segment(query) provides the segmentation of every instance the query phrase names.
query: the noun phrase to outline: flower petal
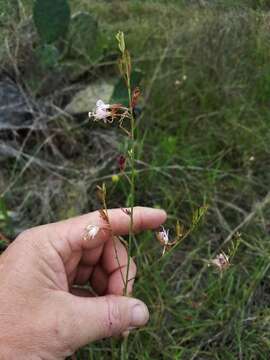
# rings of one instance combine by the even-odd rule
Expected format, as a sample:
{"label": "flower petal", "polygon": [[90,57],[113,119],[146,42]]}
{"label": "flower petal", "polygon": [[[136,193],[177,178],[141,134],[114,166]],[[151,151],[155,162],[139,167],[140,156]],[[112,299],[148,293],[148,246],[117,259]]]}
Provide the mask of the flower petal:
{"label": "flower petal", "polygon": [[98,107],[102,107],[105,106],[105,103],[100,99],[96,102],[96,106]]}

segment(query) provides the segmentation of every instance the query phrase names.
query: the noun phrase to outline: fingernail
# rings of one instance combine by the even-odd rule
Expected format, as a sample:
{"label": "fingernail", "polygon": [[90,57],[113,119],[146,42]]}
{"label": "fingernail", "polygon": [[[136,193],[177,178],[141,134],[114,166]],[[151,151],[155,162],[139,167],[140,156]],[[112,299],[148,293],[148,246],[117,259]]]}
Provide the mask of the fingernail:
{"label": "fingernail", "polygon": [[154,209],[165,217],[167,217],[167,212],[163,209]]}
{"label": "fingernail", "polygon": [[147,308],[145,304],[141,303],[137,303],[132,309],[131,320],[130,327],[138,327],[142,326],[146,324],[149,318],[149,313]]}

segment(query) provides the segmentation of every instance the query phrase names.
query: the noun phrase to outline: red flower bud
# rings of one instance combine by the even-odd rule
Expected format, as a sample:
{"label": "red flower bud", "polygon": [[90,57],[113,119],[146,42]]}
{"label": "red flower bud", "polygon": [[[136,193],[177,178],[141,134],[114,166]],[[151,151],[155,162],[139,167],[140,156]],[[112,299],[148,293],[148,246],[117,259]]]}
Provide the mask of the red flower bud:
{"label": "red flower bud", "polygon": [[137,87],[136,87],[133,92],[132,95],[132,100],[131,105],[133,109],[136,105],[137,105],[139,97],[140,97],[141,93],[139,88]]}
{"label": "red flower bud", "polygon": [[118,164],[120,171],[124,171],[126,166],[126,157],[122,155],[121,154],[118,158]]}

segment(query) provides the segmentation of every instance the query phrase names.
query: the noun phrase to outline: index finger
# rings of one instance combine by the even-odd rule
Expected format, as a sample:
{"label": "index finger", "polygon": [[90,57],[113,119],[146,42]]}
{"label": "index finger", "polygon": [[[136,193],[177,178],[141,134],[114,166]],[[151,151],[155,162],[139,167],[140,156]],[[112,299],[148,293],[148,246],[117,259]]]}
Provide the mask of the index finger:
{"label": "index finger", "polygon": [[[108,213],[110,227],[109,229],[108,224],[102,217],[99,211],[94,212],[59,222],[47,225],[55,234],[54,239],[54,245],[57,245],[58,251],[63,252],[65,247],[67,251],[65,244],[69,244],[70,252],[84,250],[91,250],[103,245],[105,241],[109,239],[113,235],[124,235],[129,234],[131,218],[121,209],[110,209]],[[165,221],[167,216],[165,210],[156,209],[145,207],[134,207],[133,214],[133,232],[138,232],[149,229],[156,229]],[[86,240],[85,237],[86,227],[90,225],[97,226],[99,230],[96,235]]]}

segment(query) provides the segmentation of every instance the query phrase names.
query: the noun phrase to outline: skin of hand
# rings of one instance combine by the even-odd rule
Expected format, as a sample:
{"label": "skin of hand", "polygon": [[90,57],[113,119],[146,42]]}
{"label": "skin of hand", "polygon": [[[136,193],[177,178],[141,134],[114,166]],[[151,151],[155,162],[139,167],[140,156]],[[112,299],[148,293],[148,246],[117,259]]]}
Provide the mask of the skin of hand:
{"label": "skin of hand", "polygon": [[[0,349],[1,359],[40,360],[59,360],[71,355],[79,348],[93,341],[121,334],[129,329],[143,326],[148,322],[149,314],[146,305],[138,299],[123,296],[124,283],[121,277],[126,275],[127,253],[125,246],[115,236],[129,233],[130,217],[120,209],[113,209],[108,212],[112,233],[106,229],[106,224],[98,211],[71,219],[30,229],[20,234],[17,238],[0,257]],[[134,207],[134,232],[158,228],[166,219],[166,213],[162,210],[140,207]],[[90,223],[101,228],[94,238],[88,239],[84,238],[86,228]],[[133,259],[130,264],[128,291],[131,295],[136,271],[136,266]],[[98,296],[94,296],[88,291],[77,286],[89,284]],[[118,261],[115,255],[115,246],[117,251]]]}

